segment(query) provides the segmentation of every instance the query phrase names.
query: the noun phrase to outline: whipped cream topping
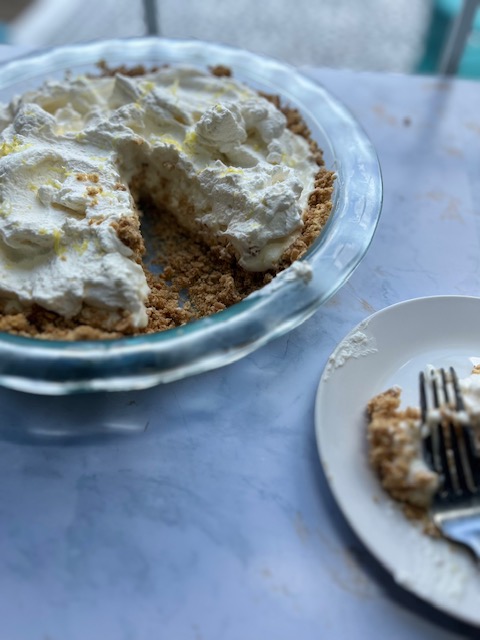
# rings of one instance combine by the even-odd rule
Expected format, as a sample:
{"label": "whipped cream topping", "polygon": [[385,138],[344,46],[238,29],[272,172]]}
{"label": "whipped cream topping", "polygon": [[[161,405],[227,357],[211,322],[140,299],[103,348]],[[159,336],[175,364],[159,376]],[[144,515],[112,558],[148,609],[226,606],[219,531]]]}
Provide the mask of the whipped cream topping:
{"label": "whipped cream topping", "polygon": [[271,268],[301,231],[302,218],[318,167],[307,142],[286,128],[286,118],[273,104],[231,78],[221,78],[188,67],[168,67],[141,76],[85,77],[49,82],[37,91],[26,93],[0,109],[0,209],[0,304],[4,312],[18,311],[35,303],[69,318],[84,312],[85,306],[106,311],[103,323],[108,328],[124,318],[134,327],[144,327],[147,322],[146,300],[149,291],[138,255],[122,241],[118,225],[138,225],[134,199],[145,193],[172,212],[183,226],[207,238],[226,238],[233,247],[241,265],[248,270],[261,271]]}

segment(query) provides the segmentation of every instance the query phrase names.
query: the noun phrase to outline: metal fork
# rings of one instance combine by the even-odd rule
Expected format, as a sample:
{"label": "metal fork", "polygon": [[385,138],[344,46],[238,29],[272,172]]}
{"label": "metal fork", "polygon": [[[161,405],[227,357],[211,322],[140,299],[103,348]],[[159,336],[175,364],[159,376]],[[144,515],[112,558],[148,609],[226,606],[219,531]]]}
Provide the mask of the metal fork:
{"label": "metal fork", "polygon": [[423,423],[426,434],[424,441],[424,453],[427,464],[440,476],[440,485],[431,505],[431,516],[433,521],[445,537],[469,547],[480,560],[480,461],[476,454],[471,426],[459,387],[457,375],[452,367],[447,371],[433,368],[425,373],[420,373],[420,401]]}

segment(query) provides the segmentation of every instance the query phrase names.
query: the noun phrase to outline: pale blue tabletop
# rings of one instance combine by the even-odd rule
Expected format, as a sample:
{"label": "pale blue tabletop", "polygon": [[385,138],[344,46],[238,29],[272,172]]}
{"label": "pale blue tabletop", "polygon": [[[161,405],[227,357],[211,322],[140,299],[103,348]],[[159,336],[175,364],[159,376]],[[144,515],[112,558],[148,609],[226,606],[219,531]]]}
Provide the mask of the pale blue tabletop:
{"label": "pale blue tabletop", "polygon": [[[346,523],[330,493],[318,458],[314,427],[314,399],[319,379],[332,348],[360,321],[375,311],[401,300],[433,294],[480,294],[480,84],[396,75],[323,70],[307,70],[350,108],[376,145],[384,175],[385,197],[383,214],[371,248],[349,282],[304,325],[240,361],[225,368],[142,392],[80,396],[76,398],[43,398],[0,389],[0,638],[7,640],[263,640],[371,638],[442,640],[478,636],[479,632],[428,606],[399,586],[362,545]],[[67,436],[72,425],[89,431],[77,439]]]}

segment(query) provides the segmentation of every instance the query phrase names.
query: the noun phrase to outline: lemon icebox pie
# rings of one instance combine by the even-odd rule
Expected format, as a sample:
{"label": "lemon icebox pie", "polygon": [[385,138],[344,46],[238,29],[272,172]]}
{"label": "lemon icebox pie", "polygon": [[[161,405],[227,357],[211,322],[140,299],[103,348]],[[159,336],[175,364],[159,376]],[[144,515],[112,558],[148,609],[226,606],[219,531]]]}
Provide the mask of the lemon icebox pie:
{"label": "lemon icebox pie", "polygon": [[[45,82],[39,89],[22,94],[0,109],[0,331],[35,337],[80,340],[158,332],[225,309],[271,281],[274,275],[303,255],[324,226],[331,209],[334,174],[323,167],[322,154],[297,110],[282,106],[277,98],[259,93],[232,78],[228,69],[220,66],[206,72],[190,65],[174,64],[150,70],[103,67],[102,73]],[[154,245],[156,269],[145,263],[145,244]]]}

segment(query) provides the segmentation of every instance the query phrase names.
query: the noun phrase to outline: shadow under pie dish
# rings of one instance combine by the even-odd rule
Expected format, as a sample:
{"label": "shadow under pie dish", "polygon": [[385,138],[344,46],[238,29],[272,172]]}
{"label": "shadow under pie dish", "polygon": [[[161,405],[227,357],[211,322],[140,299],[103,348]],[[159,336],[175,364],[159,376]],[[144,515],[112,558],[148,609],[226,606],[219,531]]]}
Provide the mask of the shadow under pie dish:
{"label": "shadow under pie dish", "polygon": [[[3,130],[4,177],[15,159],[20,162],[22,195],[36,226],[36,238],[11,207],[3,184],[4,227],[8,228],[3,292],[0,383],[13,388],[58,394],[78,390],[142,388],[229,363],[304,321],[345,282],[369,246],[381,209],[381,180],[377,158],[366,136],[346,110],[323,89],[283,64],[242,51],[212,44],[146,38],[63,47],[12,61],[0,68],[0,99],[4,104],[21,95],[13,107],[18,117]],[[8,287],[24,275],[17,262],[36,266],[42,275],[27,289],[33,300]],[[40,132],[43,157],[32,159],[32,121]],[[15,254],[16,242],[25,244],[25,235],[33,246],[28,262]],[[42,166],[40,181],[30,168]],[[167,131],[157,128],[169,118]],[[156,91],[159,83],[169,91]],[[48,89],[38,89],[48,79]]]}

